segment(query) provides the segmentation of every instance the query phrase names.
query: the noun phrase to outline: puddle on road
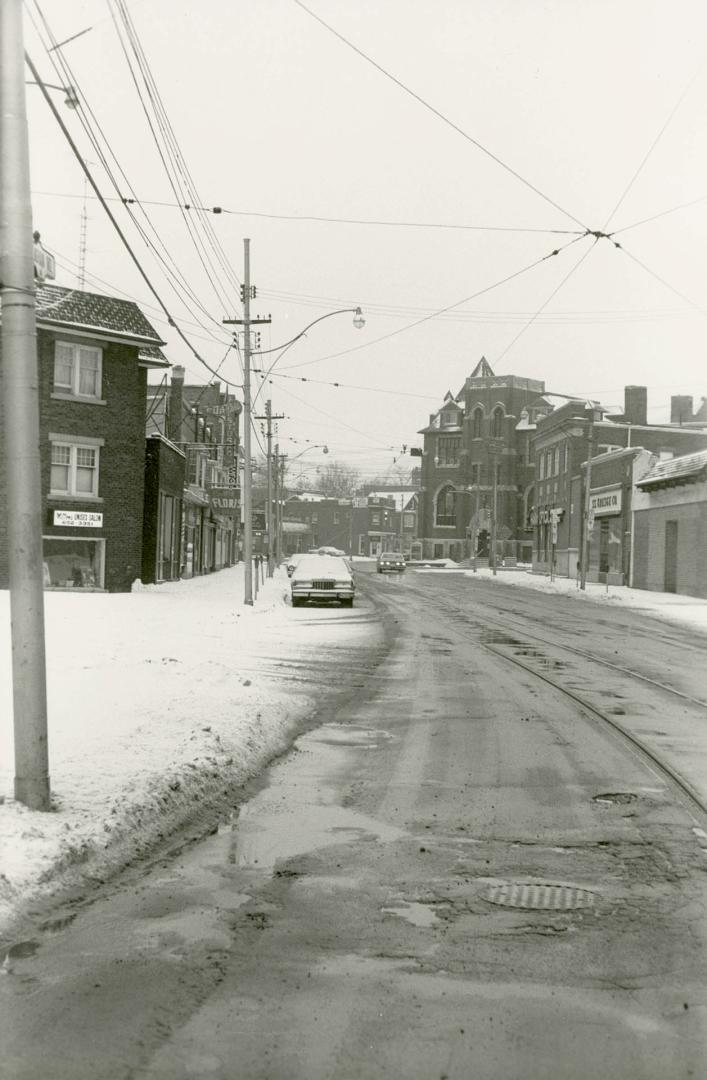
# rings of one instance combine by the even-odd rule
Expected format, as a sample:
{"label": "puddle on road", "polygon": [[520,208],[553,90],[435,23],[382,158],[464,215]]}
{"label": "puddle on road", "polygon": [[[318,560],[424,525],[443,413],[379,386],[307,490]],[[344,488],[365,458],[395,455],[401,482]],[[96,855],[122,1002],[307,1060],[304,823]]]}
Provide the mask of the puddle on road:
{"label": "puddle on road", "polygon": [[319,744],[326,744],[357,747],[364,749],[378,749],[381,743],[392,741],[392,736],[386,730],[369,728],[354,728],[350,725],[333,723],[325,725],[320,731],[313,734],[313,739]]}
{"label": "puddle on road", "polygon": [[403,830],[339,804],[338,776],[356,751],[370,748],[371,735],[384,733],[332,724],[300,738],[295,745],[300,753],[289,758],[270,774],[270,785],[242,807],[233,834],[234,849],[231,860],[238,867],[271,872],[278,861],[344,842],[364,840],[388,842],[399,839],[405,835]]}
{"label": "puddle on road", "polygon": [[381,908],[381,910],[384,914],[388,914],[402,918],[414,925],[420,927],[428,927],[439,921],[437,914],[433,907],[427,904],[416,902],[406,902],[403,904]]}

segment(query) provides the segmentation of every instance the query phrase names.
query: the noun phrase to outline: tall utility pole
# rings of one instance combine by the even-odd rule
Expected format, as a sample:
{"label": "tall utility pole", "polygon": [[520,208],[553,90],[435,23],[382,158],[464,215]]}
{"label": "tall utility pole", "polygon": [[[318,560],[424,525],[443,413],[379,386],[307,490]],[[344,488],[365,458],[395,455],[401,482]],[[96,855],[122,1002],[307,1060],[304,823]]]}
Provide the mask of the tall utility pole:
{"label": "tall utility pole", "polygon": [[35,292],[27,120],[25,102],[22,0],[1,0],[0,7],[0,146],[0,305],[2,317],[2,370],[7,488],[7,521],[11,618],[15,763],[14,797],[34,810],[50,809],[48,753],[42,542],[42,517],[39,418],[39,378],[36,335]]}
{"label": "tall utility pole", "polygon": [[489,445],[490,458],[492,465],[492,503],[490,560],[494,577],[497,573],[497,518],[498,476],[498,455],[502,450],[503,445],[500,440],[492,439]]}
{"label": "tall utility pole", "polygon": [[264,416],[256,416],[255,419],[266,421],[267,455],[267,496],[266,527],[268,539],[268,577],[273,577],[275,548],[275,516],[273,512],[273,465],[272,442],[272,420],[285,419],[285,414],[273,414],[270,398],[266,403]]}
{"label": "tall utility pole", "polygon": [[583,515],[582,522],[582,543],[580,567],[580,590],[586,590],[586,582],[588,569],[589,549],[590,510],[591,502],[591,482],[594,428],[594,411],[591,407],[590,412],[588,430],[588,450],[586,466]]}
{"label": "tall utility pole", "polygon": [[251,432],[252,418],[251,388],[250,384],[252,344],[251,337],[251,325],[271,323],[270,318],[262,319],[250,319],[250,302],[256,295],[255,287],[250,286],[250,239],[244,239],[244,281],[240,288],[244,311],[243,319],[223,320],[224,324],[244,326],[243,340],[244,388],[244,409],[243,450],[244,460],[242,494],[244,521],[244,601],[246,605],[253,605],[253,541]]}
{"label": "tall utility pole", "polygon": [[281,478],[279,444],[276,444],[274,454],[274,496],[275,500],[274,541],[274,555],[276,563],[279,563],[281,556],[281,531]]}

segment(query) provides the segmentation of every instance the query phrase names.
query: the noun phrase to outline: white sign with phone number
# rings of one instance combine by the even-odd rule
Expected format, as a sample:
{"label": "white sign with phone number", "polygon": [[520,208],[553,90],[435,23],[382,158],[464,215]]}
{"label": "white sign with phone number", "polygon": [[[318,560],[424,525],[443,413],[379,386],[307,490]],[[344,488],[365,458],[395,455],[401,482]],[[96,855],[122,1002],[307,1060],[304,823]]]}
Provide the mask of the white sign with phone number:
{"label": "white sign with phone number", "polygon": [[59,526],[77,528],[101,528],[103,525],[103,514],[98,512],[73,511],[69,510],[54,510],[53,522],[55,526]]}

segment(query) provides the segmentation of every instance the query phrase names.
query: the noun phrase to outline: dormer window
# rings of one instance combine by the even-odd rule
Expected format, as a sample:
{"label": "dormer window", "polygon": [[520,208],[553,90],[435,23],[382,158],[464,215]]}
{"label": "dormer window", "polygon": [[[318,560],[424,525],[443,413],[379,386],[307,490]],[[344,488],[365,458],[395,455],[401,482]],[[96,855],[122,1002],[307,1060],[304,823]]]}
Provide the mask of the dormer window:
{"label": "dormer window", "polygon": [[456,426],[458,422],[457,413],[450,411],[446,411],[441,414],[441,426],[444,427]]}
{"label": "dormer window", "polygon": [[102,374],[102,348],[58,340],[55,345],[54,372],[54,382],[53,389],[55,393],[84,399],[99,400],[101,396]]}

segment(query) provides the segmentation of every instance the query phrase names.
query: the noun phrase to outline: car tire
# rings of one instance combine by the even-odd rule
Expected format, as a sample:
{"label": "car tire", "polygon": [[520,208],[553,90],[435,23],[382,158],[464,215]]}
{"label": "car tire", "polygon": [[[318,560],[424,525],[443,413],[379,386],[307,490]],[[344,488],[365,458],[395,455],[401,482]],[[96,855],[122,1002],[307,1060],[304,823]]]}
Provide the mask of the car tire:
{"label": "car tire", "polygon": [[291,602],[291,604],[293,608],[301,606],[302,600],[299,598],[292,597]]}
{"label": "car tire", "polygon": [[350,598],[346,598],[341,600],[341,602],[342,606],[353,607],[354,602],[354,598],[352,597]]}

